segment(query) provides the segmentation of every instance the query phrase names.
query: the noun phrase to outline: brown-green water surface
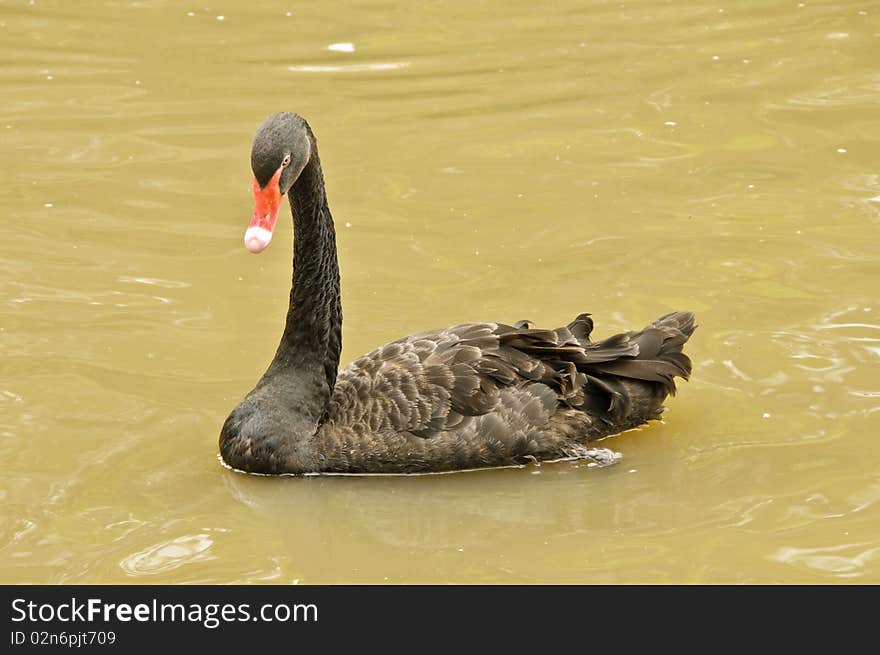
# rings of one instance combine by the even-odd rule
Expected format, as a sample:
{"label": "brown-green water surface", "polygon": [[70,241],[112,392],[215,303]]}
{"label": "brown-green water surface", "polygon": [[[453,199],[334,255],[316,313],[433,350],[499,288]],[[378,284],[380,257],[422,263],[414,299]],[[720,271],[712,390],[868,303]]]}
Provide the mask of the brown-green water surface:
{"label": "brown-green water surface", "polygon": [[[0,243],[0,582],[78,583],[290,582],[880,582],[880,15],[877,3],[858,1],[633,2],[245,3],[2,0],[0,4]],[[285,204],[272,248],[256,257],[241,242],[251,211],[249,145],[255,128],[269,112],[295,110],[309,119],[318,137],[338,234],[345,314],[343,363],[405,333],[469,321],[526,319],[553,328],[588,310],[600,335],[640,327],[669,310],[694,309],[701,326],[687,348],[696,366],[661,422],[603,443],[624,455],[617,465],[597,470],[577,463],[415,478],[257,478],[228,472],[216,461],[218,428],[270,361],[281,332],[290,281],[290,222]]]}

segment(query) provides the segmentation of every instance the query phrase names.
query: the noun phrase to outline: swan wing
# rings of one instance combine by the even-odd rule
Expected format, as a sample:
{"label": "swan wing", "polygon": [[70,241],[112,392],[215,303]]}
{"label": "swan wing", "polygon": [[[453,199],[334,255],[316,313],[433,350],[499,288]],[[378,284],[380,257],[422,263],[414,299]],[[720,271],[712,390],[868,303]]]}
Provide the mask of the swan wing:
{"label": "swan wing", "polygon": [[[339,373],[328,417],[338,425],[355,427],[373,432],[408,432],[426,439],[462,427],[474,417],[515,409],[531,423],[544,421],[561,406],[585,411],[613,420],[629,410],[627,379],[659,383],[668,394],[674,391],[673,376],[688,377],[691,363],[680,350],[694,328],[692,315],[684,311],[662,317],[642,331],[619,334],[595,343],[589,339],[594,324],[587,313],[579,316],[567,326],[551,330],[532,329],[525,320],[512,326],[498,323],[471,323],[403,337],[357,359]],[[516,407],[504,407],[514,401]]]}

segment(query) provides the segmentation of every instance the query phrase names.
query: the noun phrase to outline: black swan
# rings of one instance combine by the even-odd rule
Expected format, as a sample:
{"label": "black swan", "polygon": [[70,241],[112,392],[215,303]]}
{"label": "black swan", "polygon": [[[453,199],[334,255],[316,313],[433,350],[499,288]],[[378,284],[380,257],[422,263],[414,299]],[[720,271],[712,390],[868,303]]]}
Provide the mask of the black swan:
{"label": "black swan", "polygon": [[277,113],[268,117],[256,131],[251,157],[255,209],[244,239],[248,250],[255,253],[268,247],[283,195],[288,193],[294,224],[293,264],[294,276],[285,328],[275,356],[255,388],[237,405],[223,425],[220,436],[221,459],[234,470],[266,474],[345,473],[423,473],[518,465],[533,461],[592,456],[586,443],[635,427],[660,416],[664,398],[675,391],[674,375],[687,379],[692,365],[681,349],[696,328],[692,312],[667,313],[641,331],[619,334],[595,343],[589,339],[594,324],[588,314],[581,314],[566,326],[554,330],[532,329],[524,320],[512,326],[494,322],[472,323],[411,335],[382,346],[339,371],[342,314],[334,226],[328,205],[316,140],[306,120],[294,113]]}

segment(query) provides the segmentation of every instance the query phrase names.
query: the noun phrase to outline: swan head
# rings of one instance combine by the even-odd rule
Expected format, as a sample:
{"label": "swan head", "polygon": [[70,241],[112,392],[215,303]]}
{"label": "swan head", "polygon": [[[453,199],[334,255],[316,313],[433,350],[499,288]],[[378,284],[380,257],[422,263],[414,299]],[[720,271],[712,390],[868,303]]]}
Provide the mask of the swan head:
{"label": "swan head", "polygon": [[305,120],[295,113],[276,113],[271,115],[261,124],[256,133],[251,152],[251,165],[253,174],[252,187],[254,195],[254,210],[244,238],[245,247],[252,253],[258,253],[265,249],[270,243],[277,218],[282,196],[287,194],[311,159],[311,132]]}

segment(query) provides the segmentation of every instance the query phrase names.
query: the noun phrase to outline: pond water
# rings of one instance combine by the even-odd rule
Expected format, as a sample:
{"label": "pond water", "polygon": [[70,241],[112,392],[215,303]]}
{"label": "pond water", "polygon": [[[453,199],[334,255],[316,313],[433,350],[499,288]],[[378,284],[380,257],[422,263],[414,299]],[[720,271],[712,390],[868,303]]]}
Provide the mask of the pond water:
{"label": "pond water", "polygon": [[[45,583],[786,582],[880,582],[880,111],[880,7],[870,2],[654,2],[338,2],[331,11],[320,3],[0,1],[0,204],[0,344],[0,581]],[[272,249],[253,257],[241,245],[251,210],[249,146],[257,125],[272,111],[296,111],[308,118],[318,137],[338,236],[345,314],[343,363],[403,334],[470,321],[527,319],[551,328],[592,312],[598,336],[641,327],[668,310],[695,310],[700,327],[688,346],[695,374],[669,402],[665,420],[602,442],[623,455],[618,464],[600,470],[569,462],[505,470],[409,478],[261,478],[232,473],[216,460],[221,422],[264,370],[280,337],[289,288],[291,226],[285,206]]]}

